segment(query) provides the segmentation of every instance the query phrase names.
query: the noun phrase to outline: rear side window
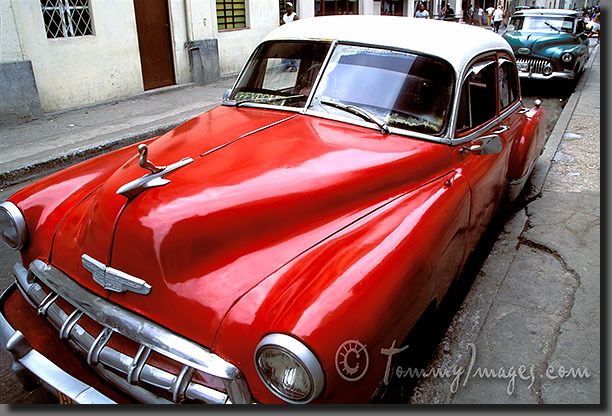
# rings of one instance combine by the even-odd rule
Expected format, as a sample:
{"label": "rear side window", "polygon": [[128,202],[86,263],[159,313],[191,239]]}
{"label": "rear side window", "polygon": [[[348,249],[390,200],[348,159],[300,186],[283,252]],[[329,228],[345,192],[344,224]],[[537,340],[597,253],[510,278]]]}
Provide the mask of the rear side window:
{"label": "rear side window", "polygon": [[519,97],[519,86],[518,73],[515,64],[510,60],[502,57],[499,61],[499,76],[500,108],[503,110],[516,101]]}
{"label": "rear side window", "polygon": [[472,66],[462,86],[457,122],[457,132],[465,131],[477,127],[494,118],[497,114],[496,75],[497,66],[495,60],[490,60],[482,61]]}

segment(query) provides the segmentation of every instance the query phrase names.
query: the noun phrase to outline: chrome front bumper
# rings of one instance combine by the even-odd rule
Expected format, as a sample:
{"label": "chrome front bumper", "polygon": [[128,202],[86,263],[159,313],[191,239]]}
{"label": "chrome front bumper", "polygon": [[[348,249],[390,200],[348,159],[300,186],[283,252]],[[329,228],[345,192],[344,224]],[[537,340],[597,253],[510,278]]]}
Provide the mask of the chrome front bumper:
{"label": "chrome front bumper", "polygon": [[[39,316],[43,317],[57,329],[59,338],[84,355],[87,363],[106,381],[141,402],[158,404],[179,403],[185,400],[211,404],[248,403],[252,401],[246,382],[237,368],[206,349],[144,318],[122,308],[86,290],[60,271],[39,260],[31,262],[29,272],[20,263],[14,266],[15,283],[2,295],[2,306],[15,287],[19,289],[25,300],[36,309]],[[66,373],[41,354],[31,348],[20,332],[13,329],[4,316],[0,315],[0,323],[2,327],[2,344],[16,360],[54,391],[60,391],[77,403],[113,403],[110,399]],[[182,369],[177,375],[146,362],[153,351],[180,365]],[[136,355],[128,355],[109,346],[109,339],[114,336],[123,337],[139,345]],[[209,387],[191,378],[196,371],[200,374],[217,379],[223,386],[223,392]],[[83,318],[89,318],[102,327],[99,333],[90,333],[78,322]],[[65,310],[57,304],[60,299],[70,304],[71,310]],[[167,392],[165,396],[154,393],[155,389]]]}
{"label": "chrome front bumper", "polygon": [[573,71],[552,72],[551,74],[545,75],[540,73],[536,73],[521,71],[519,71],[519,78],[534,79],[542,80],[555,79],[562,79],[571,80],[575,78],[575,75]]}
{"label": "chrome front bumper", "polygon": [[[15,330],[0,312],[0,342],[12,357],[17,366],[20,372],[24,369],[41,381],[46,388],[55,393],[60,392],[76,403],[83,404],[114,404],[115,402],[90,386],[75,378],[61,369],[47,358],[31,347],[20,331]],[[16,284],[12,283],[0,296],[0,308],[5,304],[7,298],[16,290]]]}

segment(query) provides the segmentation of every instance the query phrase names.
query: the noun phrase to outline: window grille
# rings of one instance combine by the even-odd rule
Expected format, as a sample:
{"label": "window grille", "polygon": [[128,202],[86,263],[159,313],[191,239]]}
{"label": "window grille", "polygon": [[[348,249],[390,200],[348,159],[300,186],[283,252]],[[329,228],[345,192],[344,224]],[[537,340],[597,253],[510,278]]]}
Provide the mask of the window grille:
{"label": "window grille", "polygon": [[91,18],[89,6],[89,0],[40,0],[47,38],[54,38],[84,36],[93,34]]}
{"label": "window grille", "polygon": [[216,0],[216,8],[218,28],[220,30],[246,28],[246,11],[245,0]]}

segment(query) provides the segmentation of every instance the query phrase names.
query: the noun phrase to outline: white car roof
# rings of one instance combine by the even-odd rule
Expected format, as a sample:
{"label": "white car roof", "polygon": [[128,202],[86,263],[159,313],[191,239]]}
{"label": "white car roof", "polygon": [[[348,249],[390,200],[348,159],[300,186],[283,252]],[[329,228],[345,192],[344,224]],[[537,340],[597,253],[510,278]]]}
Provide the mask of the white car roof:
{"label": "white car roof", "polygon": [[527,16],[576,16],[580,13],[574,10],[560,9],[526,9],[515,12],[516,15]]}
{"label": "white car roof", "polygon": [[327,16],[301,19],[281,26],[271,31],[262,41],[279,40],[335,40],[367,44],[409,50],[419,53],[437,56],[448,61],[459,74],[465,66],[476,54],[492,50],[504,50],[512,55],[512,50],[508,43],[499,35],[487,29],[453,22],[405,17],[358,15],[345,15],[341,16]]}

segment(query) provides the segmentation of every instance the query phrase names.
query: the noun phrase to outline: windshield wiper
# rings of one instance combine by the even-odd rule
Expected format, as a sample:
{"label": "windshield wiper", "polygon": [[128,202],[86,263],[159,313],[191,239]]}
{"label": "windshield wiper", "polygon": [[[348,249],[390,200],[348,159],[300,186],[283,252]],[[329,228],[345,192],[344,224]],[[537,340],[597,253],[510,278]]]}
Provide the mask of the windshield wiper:
{"label": "windshield wiper", "polygon": [[342,110],[348,112],[361,118],[367,121],[369,121],[377,125],[382,133],[386,134],[390,134],[389,128],[386,123],[377,117],[366,110],[356,106],[352,105],[348,105],[337,101],[325,99],[321,99],[320,102],[322,104],[331,106]]}
{"label": "windshield wiper", "polygon": [[548,26],[555,30],[559,33],[563,32],[558,28],[547,21],[543,22]]}
{"label": "windshield wiper", "polygon": [[283,100],[287,100],[301,98],[307,98],[304,94],[299,94],[297,95],[285,96],[273,97],[262,100],[246,99],[236,101],[236,102],[232,104],[237,107],[241,106],[242,104],[249,103],[260,103],[265,104]]}

